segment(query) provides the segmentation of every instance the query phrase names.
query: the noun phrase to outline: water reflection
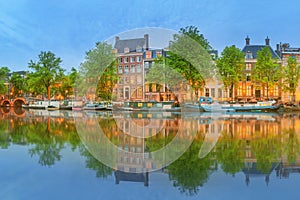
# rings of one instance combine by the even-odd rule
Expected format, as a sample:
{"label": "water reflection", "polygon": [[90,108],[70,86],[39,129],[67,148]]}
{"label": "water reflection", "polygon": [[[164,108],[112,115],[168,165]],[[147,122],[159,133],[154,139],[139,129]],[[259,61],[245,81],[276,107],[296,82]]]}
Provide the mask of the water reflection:
{"label": "water reflection", "polygon": [[[86,168],[93,170],[98,178],[113,176],[116,184],[124,184],[128,181],[138,182],[148,186],[151,178],[150,170],[161,169],[160,173],[167,174],[174,187],[178,188],[183,194],[196,195],[201,187],[205,187],[212,174],[220,171],[235,176],[239,173],[244,173],[244,184],[251,185],[252,179],[257,178],[263,179],[267,186],[273,180],[269,177],[274,172],[278,179],[285,179],[300,171],[300,147],[299,143],[300,131],[300,114],[252,113],[238,113],[224,114],[216,117],[205,113],[176,114],[172,113],[163,114],[157,113],[141,113],[81,112],[34,110],[17,110],[5,108],[1,108],[0,117],[0,149],[9,149],[14,146],[28,146],[28,158],[37,158],[38,165],[50,167],[55,165],[63,160],[62,153],[64,149],[69,148],[73,151],[79,151],[85,162]],[[87,119],[87,127],[93,128],[92,123],[97,122],[102,129],[106,138],[119,149],[114,159],[114,167],[112,168],[98,161],[84,145],[76,130],[75,119]],[[169,154],[161,154],[159,158],[148,156],[147,152],[153,152],[165,147],[172,142],[178,133],[184,129],[183,138],[189,138],[192,142],[185,152],[175,161],[170,164],[168,158]],[[94,134],[92,129],[86,136],[85,141],[95,141],[101,143],[99,136]]]}

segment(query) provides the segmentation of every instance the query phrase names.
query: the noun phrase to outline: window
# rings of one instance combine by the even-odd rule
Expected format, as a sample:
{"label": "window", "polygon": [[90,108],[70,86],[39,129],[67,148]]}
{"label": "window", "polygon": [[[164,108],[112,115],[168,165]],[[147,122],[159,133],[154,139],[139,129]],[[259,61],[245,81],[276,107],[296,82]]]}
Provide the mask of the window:
{"label": "window", "polygon": [[221,98],[222,98],[222,89],[220,88],[218,88],[218,97]]}
{"label": "window", "polygon": [[147,69],[149,69],[150,64],[148,63],[150,62],[145,62],[144,64],[144,68]]}
{"label": "window", "polygon": [[141,62],[142,59],[141,56],[138,56],[137,58],[137,62]]}
{"label": "window", "polygon": [[124,69],[124,74],[128,74],[129,70],[127,64]]}
{"label": "window", "polygon": [[123,98],[123,88],[120,88],[119,91],[119,97],[122,98]]}
{"label": "window", "polygon": [[123,58],[121,56],[118,60],[119,63],[123,63]]}
{"label": "window", "polygon": [[128,76],[126,76],[125,79],[125,84],[129,84],[130,81]]}
{"label": "window", "polygon": [[251,65],[252,64],[248,63],[246,65],[246,70],[249,70],[247,71],[251,70]]}
{"label": "window", "polygon": [[274,96],[278,96],[278,86],[275,86],[274,89]]}
{"label": "window", "polygon": [[239,86],[238,89],[238,96],[242,96],[242,86]]}
{"label": "window", "polygon": [[253,57],[252,52],[248,51],[246,54],[246,59],[253,59]]}
{"label": "window", "polygon": [[213,97],[214,99],[215,95],[215,88],[211,88],[211,97]]}
{"label": "window", "polygon": [[156,56],[157,58],[162,56],[162,51],[156,51]]}
{"label": "window", "polygon": [[121,74],[123,73],[123,68],[124,67],[120,66],[118,68],[118,73]]}
{"label": "window", "polygon": [[135,73],[135,65],[131,65],[130,69],[130,73]]}
{"label": "window", "polygon": [[252,96],[251,91],[251,86],[247,86],[246,89],[246,95],[248,96]]}
{"label": "window", "polygon": [[251,81],[251,75],[252,74],[248,73],[246,75],[246,81]]}
{"label": "window", "polygon": [[127,47],[125,48],[124,49],[124,53],[129,53],[129,48]]}
{"label": "window", "polygon": [[124,63],[128,63],[129,62],[129,58],[127,57],[124,58]]}
{"label": "window", "polygon": [[135,57],[130,57],[130,62],[135,62]]}
{"label": "window", "polygon": [[152,55],[152,52],[151,51],[147,51],[146,54],[146,59],[151,59]]}
{"label": "window", "polygon": [[137,73],[141,73],[141,65],[139,63],[136,67],[136,71]]}
{"label": "window", "polygon": [[209,97],[209,88],[206,88],[205,91],[205,96],[208,97]]}
{"label": "window", "polygon": [[140,86],[137,90],[137,98],[142,98],[142,88]]}

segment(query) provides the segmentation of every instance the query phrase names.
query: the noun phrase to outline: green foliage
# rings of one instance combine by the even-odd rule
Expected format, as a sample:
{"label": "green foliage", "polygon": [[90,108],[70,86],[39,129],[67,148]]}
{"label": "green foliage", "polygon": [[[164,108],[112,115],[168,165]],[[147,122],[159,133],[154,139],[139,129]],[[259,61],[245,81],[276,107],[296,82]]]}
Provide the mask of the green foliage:
{"label": "green foliage", "polygon": [[96,96],[104,100],[111,100],[114,85],[117,83],[118,78],[116,68],[117,63],[115,55],[113,53],[113,47],[105,42],[97,42],[95,48],[91,50],[86,53],[85,61],[80,65],[79,72],[80,76],[76,78],[76,84],[77,90],[79,95],[85,95],[89,89],[93,88],[93,91],[95,91]]}
{"label": "green foliage", "polygon": [[0,70],[0,95],[3,94],[1,95],[6,95],[8,91],[8,89],[6,85],[5,86],[6,81],[7,80],[5,80],[10,70],[6,67],[1,67]]}
{"label": "green foliage", "polygon": [[49,52],[43,52],[43,51],[38,55],[39,59],[36,63],[31,60],[28,65],[28,67],[34,71],[28,75],[29,83],[29,88],[34,91],[39,92],[46,90],[48,94],[48,99],[50,99],[50,87],[53,86],[59,82],[63,76],[64,72],[64,70],[60,65],[62,61],[61,60],[61,59],[56,57],[52,52],[48,51]]}
{"label": "green foliage", "polygon": [[294,57],[289,57],[287,60],[287,66],[283,66],[282,69],[282,84],[283,90],[289,92],[292,97],[292,102],[296,101],[295,100],[295,95],[297,86],[300,79],[300,66],[297,62],[297,59]]}
{"label": "green foliage", "polygon": [[179,79],[182,81],[185,81],[190,85],[192,90],[196,90],[201,89],[205,86],[205,80],[211,77],[214,70],[214,66],[212,63],[210,54],[208,52],[211,48],[209,44],[202,34],[200,34],[198,29],[194,26],[190,26],[185,28],[181,28],[178,34],[173,35],[173,41],[170,42],[170,47],[167,53],[165,61],[164,61],[169,70],[170,68],[176,70],[170,73],[174,80],[179,76],[176,72],[183,76]]}
{"label": "green foliage", "polygon": [[272,58],[272,54],[269,48],[270,47],[264,47],[262,50],[257,52],[257,62],[254,69],[252,71],[252,80],[260,84],[263,88],[267,87],[267,99],[268,97],[269,89],[273,88],[278,82],[280,71],[279,65],[276,59]]}
{"label": "green foliage", "polygon": [[150,83],[154,83],[158,84],[162,86],[165,85],[168,89],[169,90],[175,92],[179,90],[178,86],[181,84],[189,84],[179,72],[175,69],[169,66],[169,64],[170,60],[165,58],[166,57],[160,57],[154,60],[155,64],[156,65],[152,65],[148,73],[147,73],[145,78],[146,82]]}
{"label": "green foliage", "polygon": [[211,167],[213,163],[210,153],[206,158],[199,160],[198,153],[201,146],[201,142],[194,141],[187,151],[179,158],[174,162],[167,167],[169,175],[169,179],[173,182],[173,186],[178,188],[182,193],[189,195],[194,195],[198,193],[199,188],[205,184],[208,180],[210,175],[213,171]]}
{"label": "green foliage", "polygon": [[13,95],[16,96],[18,96],[22,94],[20,93],[27,91],[27,83],[23,77],[19,74],[17,73],[13,73],[11,77],[10,78],[9,82],[12,86],[14,88],[13,91]]}
{"label": "green foliage", "polygon": [[233,97],[233,87],[239,82],[243,75],[244,71],[244,53],[239,49],[234,46],[229,46],[231,47],[225,47],[225,48],[221,54],[221,56],[217,61],[217,68],[223,82],[225,88],[229,88],[230,90],[231,97]]}

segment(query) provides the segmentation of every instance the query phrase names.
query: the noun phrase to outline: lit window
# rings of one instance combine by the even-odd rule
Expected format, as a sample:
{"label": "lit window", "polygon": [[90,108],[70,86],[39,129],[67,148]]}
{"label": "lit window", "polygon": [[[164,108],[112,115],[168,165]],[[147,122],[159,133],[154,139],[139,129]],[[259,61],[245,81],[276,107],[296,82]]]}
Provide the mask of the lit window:
{"label": "lit window", "polygon": [[205,96],[209,97],[209,88],[206,88],[205,91]]}
{"label": "lit window", "polygon": [[146,54],[146,59],[150,59],[152,56],[152,52],[151,51],[147,51]]}

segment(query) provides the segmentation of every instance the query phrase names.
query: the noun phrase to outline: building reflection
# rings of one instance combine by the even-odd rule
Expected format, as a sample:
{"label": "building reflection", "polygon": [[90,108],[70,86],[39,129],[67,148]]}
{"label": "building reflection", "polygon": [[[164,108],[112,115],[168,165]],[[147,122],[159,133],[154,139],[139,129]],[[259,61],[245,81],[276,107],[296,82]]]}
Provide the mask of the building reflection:
{"label": "building reflection", "polygon": [[[235,113],[216,115],[205,113],[176,114],[172,113],[126,112],[97,112],[93,113],[83,112],[35,110],[16,110],[3,107],[0,110],[0,116],[3,132],[0,138],[4,147],[13,142],[19,145],[35,144],[36,140],[31,140],[28,130],[33,131],[29,125],[34,125],[41,143],[45,133],[49,134],[46,139],[50,138],[49,143],[54,142],[69,142],[76,132],[74,118],[85,118],[87,126],[91,132],[96,122],[100,125],[105,135],[119,150],[115,159],[114,174],[116,183],[131,181],[149,185],[149,172],[164,168],[164,172],[168,173],[168,163],[159,163],[149,153],[162,148],[169,144],[180,130],[184,129],[184,133],[179,137],[192,138],[195,143],[201,143],[199,151],[203,151],[199,161],[207,156],[214,163],[214,169],[210,164],[209,169],[215,171],[217,167],[231,166],[230,162],[242,163],[237,169],[228,168],[226,173],[232,173],[243,172],[245,176],[245,181],[247,185],[251,184],[251,178],[263,178],[269,184],[272,172],[279,178],[288,178],[293,174],[300,172],[300,114],[256,113]],[[87,134],[85,139],[93,141],[99,140],[98,135]],[[80,140],[76,135],[78,142],[74,146],[80,146]],[[231,155],[230,160],[225,155]],[[42,129],[46,132],[37,132]],[[60,149],[56,148],[58,154]]]}

